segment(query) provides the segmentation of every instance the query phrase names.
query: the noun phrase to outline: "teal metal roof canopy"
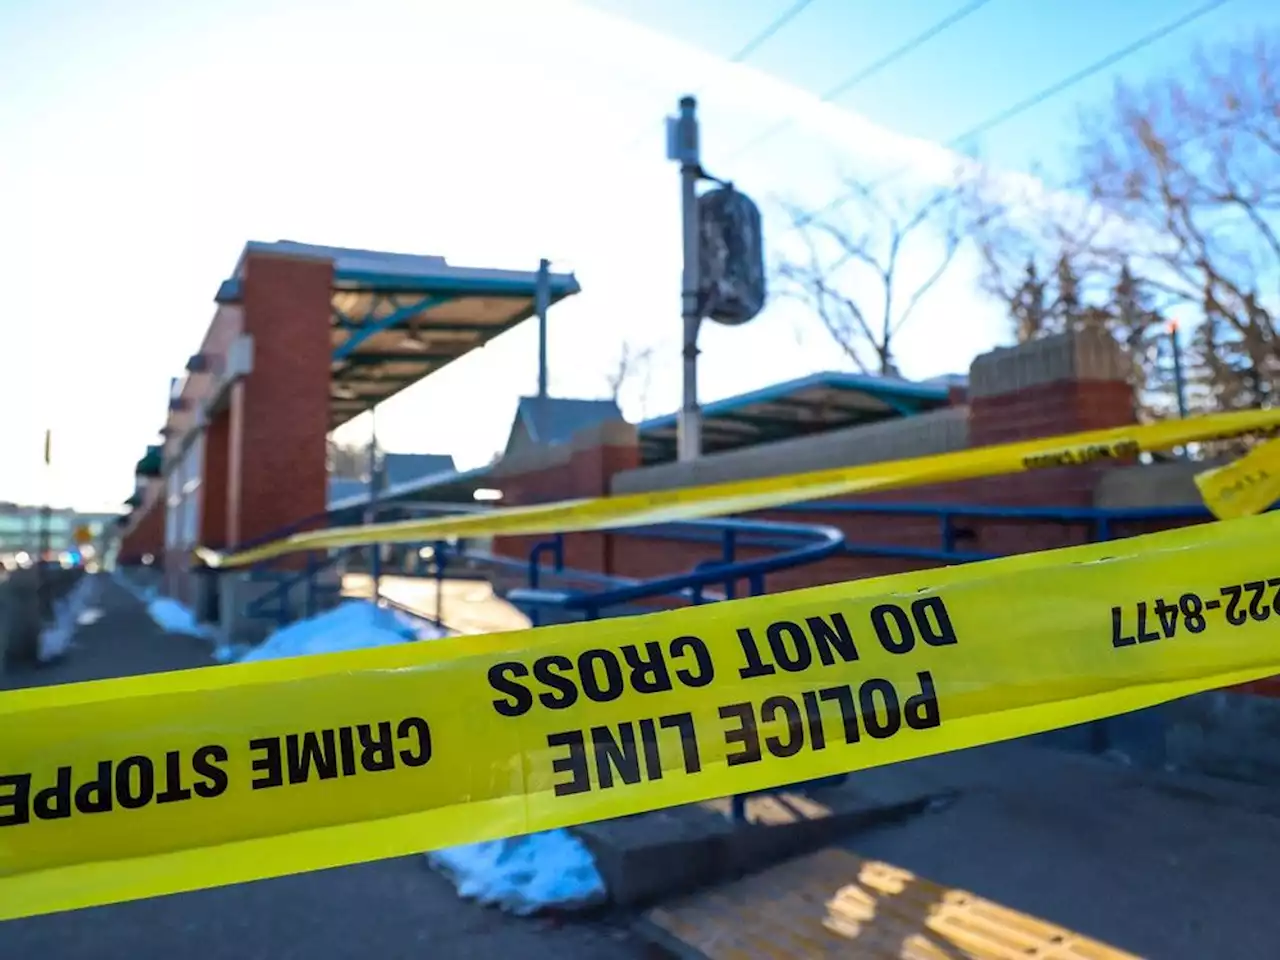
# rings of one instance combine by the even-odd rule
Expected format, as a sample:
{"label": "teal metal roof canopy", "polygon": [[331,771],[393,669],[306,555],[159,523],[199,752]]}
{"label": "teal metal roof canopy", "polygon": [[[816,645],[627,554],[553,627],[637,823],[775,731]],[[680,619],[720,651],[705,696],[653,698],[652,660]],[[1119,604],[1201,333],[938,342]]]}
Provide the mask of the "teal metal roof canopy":
{"label": "teal metal roof canopy", "polygon": [[[328,260],[334,265],[330,327],[332,353],[330,391],[330,430],[341,425],[535,315],[539,271],[515,271],[452,266],[442,257],[387,253],[280,241],[247,244],[234,276],[221,285],[216,298],[219,303],[240,303],[242,295],[240,277],[244,256],[252,253]],[[581,291],[572,273],[547,273],[548,303],[554,304]]]}
{"label": "teal metal roof canopy", "polygon": [[[702,410],[703,450],[710,454],[919,413],[949,405],[948,385],[937,381],[924,383],[896,378],[832,371],[817,373],[703,405]],[[646,464],[676,460],[678,415],[671,414],[647,420],[638,426],[642,459]]]}

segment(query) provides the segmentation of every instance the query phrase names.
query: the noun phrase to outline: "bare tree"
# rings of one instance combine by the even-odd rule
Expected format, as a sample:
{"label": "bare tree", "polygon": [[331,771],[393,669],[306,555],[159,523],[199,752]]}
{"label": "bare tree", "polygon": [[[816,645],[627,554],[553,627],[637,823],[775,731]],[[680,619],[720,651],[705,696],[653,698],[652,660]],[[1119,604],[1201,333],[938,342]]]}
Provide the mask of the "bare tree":
{"label": "bare tree", "polygon": [[[894,339],[953,262],[963,240],[966,180],[958,174],[954,183],[924,191],[884,191],[854,180],[845,182],[849,199],[835,214],[815,216],[793,207],[791,212],[806,252],[802,258],[784,258],[775,269],[784,293],[807,304],[842,351],[862,372],[897,373],[893,350]],[[921,271],[903,269],[906,257],[928,265]]]}
{"label": "bare tree", "polygon": [[638,381],[639,400],[642,410],[646,407],[651,376],[652,347],[639,347],[625,340],[621,346],[614,366],[606,376],[606,380],[611,398],[617,403],[624,389],[631,383]]}
{"label": "bare tree", "polygon": [[1078,155],[1082,183],[1091,199],[1130,225],[1126,240],[1094,247],[1098,259],[1132,262],[1149,287],[1163,296],[1166,306],[1193,316],[1193,359],[1204,402],[1227,407],[1261,406],[1280,393],[1280,176],[1280,34],[1274,31],[1196,58],[1190,79],[1166,79],[1139,87],[1120,85],[1111,108],[1084,121],[1084,140]]}
{"label": "bare tree", "polygon": [[973,234],[983,262],[982,288],[1007,306],[1016,335],[1027,338],[1101,322],[1130,351],[1143,408],[1166,412],[1173,403],[1169,330],[1174,319],[1192,334],[1186,361],[1192,407],[1252,407],[1273,400],[1280,387],[1280,347],[1276,323],[1280,299],[1280,45],[1274,34],[1196,58],[1189,79],[1165,79],[1140,86],[1118,85],[1110,105],[1082,119],[1073,182],[1056,191],[1030,181],[1022,194],[990,183],[971,193]]}

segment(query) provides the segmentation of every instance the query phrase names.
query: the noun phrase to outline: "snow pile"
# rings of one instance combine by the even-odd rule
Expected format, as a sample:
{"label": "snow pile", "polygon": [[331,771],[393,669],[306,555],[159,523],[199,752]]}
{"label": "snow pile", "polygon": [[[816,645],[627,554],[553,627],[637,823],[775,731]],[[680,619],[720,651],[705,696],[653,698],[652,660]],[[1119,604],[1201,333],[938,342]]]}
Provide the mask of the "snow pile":
{"label": "snow pile", "polygon": [[291,624],[276,631],[259,646],[240,658],[240,662],[245,662],[376,647],[421,639],[437,639],[442,633],[432,625],[365,601],[350,600],[323,614]]}
{"label": "snow pile", "polygon": [[[557,830],[544,833],[450,848],[426,854],[428,863],[450,878],[461,896],[524,916],[546,909],[564,910],[579,909],[605,900],[605,884],[587,848],[569,832]],[[445,631],[422,619],[365,601],[348,601],[324,614],[294,623],[273,633],[259,646],[239,658],[240,663],[376,647],[443,636]]]}
{"label": "snow pile", "polygon": [[37,656],[40,663],[49,663],[65,655],[70,649],[72,637],[78,626],[94,622],[101,617],[101,610],[94,606],[98,597],[99,585],[94,575],[84,574],[64,597],[54,603],[52,623],[42,629],[38,638]]}
{"label": "snow pile", "polygon": [[563,829],[548,832],[445,849],[427,854],[428,862],[451,879],[461,896],[523,916],[550,908],[561,910],[581,909],[601,903],[606,899],[605,885],[590,853],[582,842]]}
{"label": "snow pile", "polygon": [[213,631],[207,626],[199,623],[193,613],[181,603],[169,597],[157,596],[148,601],[147,611],[153,622],[161,629],[166,632],[205,638],[213,638]]}

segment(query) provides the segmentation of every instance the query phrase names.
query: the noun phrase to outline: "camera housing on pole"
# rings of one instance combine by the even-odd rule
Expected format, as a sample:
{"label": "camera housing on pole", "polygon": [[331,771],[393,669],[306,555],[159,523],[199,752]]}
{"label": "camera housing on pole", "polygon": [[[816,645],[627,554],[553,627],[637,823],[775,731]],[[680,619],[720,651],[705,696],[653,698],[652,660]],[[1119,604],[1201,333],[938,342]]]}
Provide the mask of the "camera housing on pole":
{"label": "camera housing on pole", "polygon": [[[701,419],[697,387],[698,332],[703,318],[729,325],[740,325],[753,319],[763,308],[767,298],[761,216],[755,203],[731,184],[707,174],[701,164],[695,97],[687,96],[680,99],[678,116],[667,118],[667,157],[680,165],[683,262],[682,285],[682,314],[683,326],[682,361],[683,376],[682,405],[678,416],[677,455],[681,463],[701,456]],[[703,180],[713,181],[718,187],[699,196],[698,183]]]}

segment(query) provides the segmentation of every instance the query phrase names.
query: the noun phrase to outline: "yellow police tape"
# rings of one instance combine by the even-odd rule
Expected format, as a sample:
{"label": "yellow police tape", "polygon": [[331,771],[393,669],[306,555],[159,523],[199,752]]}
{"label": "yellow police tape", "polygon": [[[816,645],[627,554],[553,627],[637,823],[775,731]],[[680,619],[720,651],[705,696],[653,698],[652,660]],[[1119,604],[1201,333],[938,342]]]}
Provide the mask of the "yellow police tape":
{"label": "yellow police tape", "polygon": [[1232,437],[1280,428],[1280,409],[1220,414],[1073,434],[909,459],[696,487],[508,508],[477,515],[374,524],[301,533],[229,555],[199,547],[195,555],[212,568],[240,567],[289,553],[377,543],[414,543],[437,538],[560,533],[644,525],[749,512],[831,497],[1118,459],[1192,443]]}
{"label": "yellow police tape", "polygon": [[1256,447],[1246,455],[1226,466],[1205,471],[1196,475],[1195,481],[1205,503],[1218,519],[1234,519],[1261,513],[1280,500],[1280,440],[1271,440]]}
{"label": "yellow police tape", "polygon": [[1271,514],[1106,543],[614,620],[6,693],[0,703],[0,919],[238,882],[582,823],[925,756],[1090,721],[1201,691],[1280,674],[1280,515]]}

